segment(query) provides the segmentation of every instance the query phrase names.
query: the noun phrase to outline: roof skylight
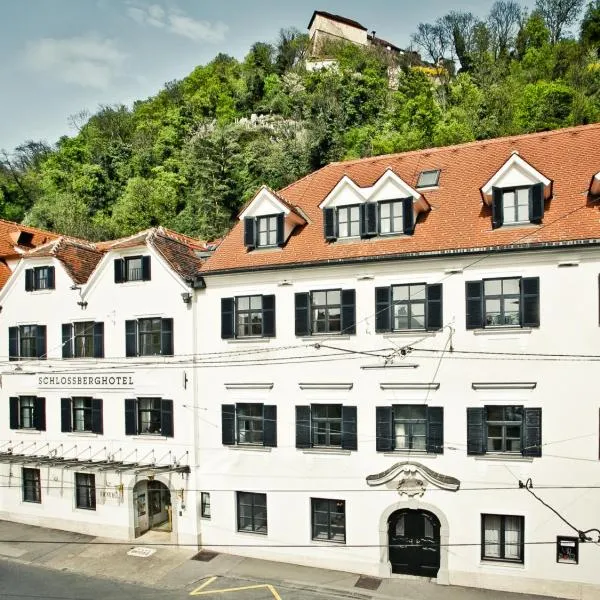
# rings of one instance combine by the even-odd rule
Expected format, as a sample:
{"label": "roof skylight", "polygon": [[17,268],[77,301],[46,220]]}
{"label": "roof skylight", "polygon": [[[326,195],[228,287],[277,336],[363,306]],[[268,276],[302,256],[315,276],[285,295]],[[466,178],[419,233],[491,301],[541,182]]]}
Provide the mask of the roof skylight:
{"label": "roof skylight", "polygon": [[441,169],[436,169],[434,170],[422,171],[419,176],[416,187],[418,188],[433,187],[438,185]]}

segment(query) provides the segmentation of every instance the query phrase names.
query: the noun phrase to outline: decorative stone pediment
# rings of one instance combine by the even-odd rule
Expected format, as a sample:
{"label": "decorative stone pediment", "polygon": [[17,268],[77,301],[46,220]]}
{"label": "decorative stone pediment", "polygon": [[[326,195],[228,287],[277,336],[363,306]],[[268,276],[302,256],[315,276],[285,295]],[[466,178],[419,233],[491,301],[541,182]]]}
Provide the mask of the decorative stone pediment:
{"label": "decorative stone pediment", "polygon": [[400,495],[405,495],[411,497],[423,496],[429,484],[441,489],[449,491],[457,491],[460,486],[460,481],[453,477],[436,472],[426,466],[419,463],[406,461],[397,463],[383,472],[367,476],[366,481],[369,486],[373,487],[384,485],[390,489],[396,489]]}

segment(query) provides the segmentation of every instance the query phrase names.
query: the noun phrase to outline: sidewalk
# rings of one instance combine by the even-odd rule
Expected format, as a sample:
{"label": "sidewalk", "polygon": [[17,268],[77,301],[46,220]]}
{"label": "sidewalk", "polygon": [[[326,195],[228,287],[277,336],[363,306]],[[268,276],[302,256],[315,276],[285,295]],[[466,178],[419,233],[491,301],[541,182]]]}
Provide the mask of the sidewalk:
{"label": "sidewalk", "polygon": [[[338,596],[354,598],[358,600],[499,600],[544,600],[545,597],[439,585],[424,578],[406,577],[377,580],[369,577],[365,583],[378,584],[375,590],[356,586],[360,576],[356,574],[246,558],[229,554],[217,554],[208,561],[190,560],[198,553],[195,549],[160,546],[165,539],[164,533],[152,532],[132,542],[125,542],[51,529],[0,521],[0,558],[89,576],[106,578],[136,584],[190,592],[209,577],[215,576],[227,581],[241,580],[253,583],[271,583],[282,593],[287,589],[300,589],[320,593],[326,596]],[[126,554],[135,546],[155,550],[151,555],[143,558]],[[215,588],[221,587],[215,581]]]}

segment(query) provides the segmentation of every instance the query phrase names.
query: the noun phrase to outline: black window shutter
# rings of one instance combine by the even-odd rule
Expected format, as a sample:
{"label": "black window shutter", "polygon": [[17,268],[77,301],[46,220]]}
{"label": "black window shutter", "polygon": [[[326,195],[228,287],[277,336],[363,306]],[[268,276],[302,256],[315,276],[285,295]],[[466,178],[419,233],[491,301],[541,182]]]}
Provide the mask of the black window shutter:
{"label": "black window shutter", "polygon": [[480,455],[486,453],[487,443],[486,411],[485,407],[469,407],[467,410],[467,454],[472,455]]}
{"label": "black window shutter", "polygon": [[151,281],[151,258],[149,255],[141,256],[142,266],[142,281]]}
{"label": "black window shutter", "polygon": [[221,298],[221,335],[222,339],[229,339],[235,337],[235,298]]}
{"label": "black window shutter", "polygon": [[392,315],[391,287],[379,287],[375,288],[375,328],[376,332],[386,332],[391,331],[392,327],[391,323]]}
{"label": "black window shutter", "polygon": [[276,332],[275,307],[275,295],[264,295],[262,298],[263,324],[263,337],[275,337]]}
{"label": "black window shutter", "polygon": [[529,190],[529,220],[533,223],[539,223],[542,221],[544,212],[544,187],[542,183],[539,183],[532,186]]}
{"label": "black window shutter", "polygon": [[104,322],[95,322],[94,325],[93,337],[94,349],[94,358],[104,358]]}
{"label": "black window shutter", "polygon": [[9,403],[10,405],[9,413],[9,417],[10,429],[15,429],[13,430],[19,429],[19,397],[10,397]]}
{"label": "black window shutter", "polygon": [[337,237],[336,226],[336,213],[334,208],[323,208],[324,230],[324,236],[327,241],[335,241]]}
{"label": "black window shutter", "polygon": [[47,350],[46,345],[46,325],[37,325],[36,332],[36,345],[37,357],[41,359],[46,359]]}
{"label": "black window shutter", "polygon": [[222,437],[222,445],[235,445],[235,405],[231,404],[226,404],[221,406]]}
{"label": "black window shutter", "polygon": [[34,289],[34,269],[26,269],[25,272],[25,291],[33,291]]}
{"label": "black window shutter", "polygon": [[522,453],[523,456],[538,457],[542,456],[542,408],[524,408],[524,415]]}
{"label": "black window shutter", "polygon": [[115,283],[121,283],[125,281],[125,263],[124,259],[114,259],[114,279]]}
{"label": "black window shutter", "polygon": [[61,398],[61,432],[68,432],[72,431],[72,411],[71,398]]}
{"label": "black window shutter", "polygon": [[355,289],[351,290],[342,290],[341,295],[341,334],[356,334],[356,308]]}
{"label": "black window shutter", "polygon": [[360,205],[360,234],[361,238],[365,238],[377,235],[377,204],[373,202],[365,202]]}
{"label": "black window shutter", "polygon": [[166,437],[174,437],[173,409],[173,400],[167,400],[163,399],[161,402],[161,434]]}
{"label": "black window shutter", "polygon": [[521,278],[521,325],[524,327],[539,327],[540,323],[539,296],[539,277],[533,277],[529,278]]}
{"label": "black window shutter", "polygon": [[103,434],[103,403],[102,399],[92,399],[92,433]]}
{"label": "black window shutter", "polygon": [[244,244],[246,248],[251,249],[256,246],[256,228],[255,219],[251,217],[245,217],[244,220]]}
{"label": "black window shutter", "polygon": [[311,448],[311,415],[310,406],[296,406],[296,448]]}
{"label": "black window shutter", "polygon": [[495,229],[503,226],[503,189],[494,187],[492,189],[492,228]]}
{"label": "black window shutter", "polygon": [[306,336],[310,335],[310,297],[309,293],[295,293],[295,336]]}
{"label": "black window shutter", "polygon": [[442,284],[433,284],[426,286],[427,309],[426,314],[426,330],[440,330],[443,326],[442,293]]}
{"label": "black window shutter", "polygon": [[277,447],[277,405],[263,405],[263,417],[264,421],[263,426],[263,434],[264,446],[271,447]]}
{"label": "black window shutter", "polygon": [[443,430],[444,428],[443,407],[427,407],[427,453],[443,454],[444,446],[444,439]]}
{"label": "black window shutter", "polygon": [[18,327],[9,327],[9,360],[13,361],[19,359],[19,352],[18,335],[19,331]]}
{"label": "black window shutter", "polygon": [[126,354],[127,357],[136,356],[137,354],[137,320],[125,320]]}
{"label": "black window shutter", "polygon": [[277,215],[276,242],[277,246],[282,246],[284,243],[284,213],[280,213]]}
{"label": "black window shutter", "polygon": [[51,266],[47,268],[48,270],[48,289],[55,289],[55,266]]}
{"label": "black window shutter", "polygon": [[34,428],[39,431],[46,431],[46,419],[45,402],[45,398],[41,397],[35,397],[34,414]]}
{"label": "black window shutter", "polygon": [[403,199],[403,230],[405,234],[410,235],[414,234],[415,221],[413,205],[413,197]]}
{"label": "black window shutter", "polygon": [[137,399],[125,399],[125,435],[137,435]]}
{"label": "black window shutter", "polygon": [[393,411],[391,406],[385,406],[381,407],[376,407],[376,451],[391,451],[394,449],[393,426]]}
{"label": "black window shutter", "polygon": [[70,322],[62,325],[62,358],[65,359],[72,358],[73,354],[73,326]]}
{"label": "black window shutter", "polygon": [[357,406],[342,406],[342,448],[350,450],[357,450]]}
{"label": "black window shutter", "polygon": [[466,284],[466,329],[476,329],[484,326],[483,317],[483,281],[468,281]]}
{"label": "black window shutter", "polygon": [[166,318],[161,320],[161,354],[167,356],[174,356],[173,330],[173,318]]}

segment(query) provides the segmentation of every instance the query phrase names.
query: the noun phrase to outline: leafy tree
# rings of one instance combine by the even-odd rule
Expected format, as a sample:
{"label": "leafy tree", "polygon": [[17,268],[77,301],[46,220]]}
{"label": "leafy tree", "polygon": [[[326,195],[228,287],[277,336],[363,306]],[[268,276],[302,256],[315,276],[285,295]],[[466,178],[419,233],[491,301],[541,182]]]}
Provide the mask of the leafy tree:
{"label": "leafy tree", "polygon": [[536,9],[543,17],[550,32],[550,40],[553,45],[560,39],[564,29],[576,21],[583,6],[584,0],[536,0]]}
{"label": "leafy tree", "polygon": [[575,95],[574,90],[563,83],[542,81],[527,85],[524,89],[517,108],[516,119],[522,131],[529,132],[549,130],[561,125],[572,124],[572,113]]}
{"label": "leafy tree", "polygon": [[581,23],[581,41],[586,47],[595,48],[600,59],[600,0],[596,0],[595,2],[590,2],[587,7],[586,12]]}
{"label": "leafy tree", "polygon": [[492,6],[488,18],[489,27],[493,41],[495,57],[506,57],[510,49],[513,45],[521,18],[521,7],[513,0],[497,0]]}

